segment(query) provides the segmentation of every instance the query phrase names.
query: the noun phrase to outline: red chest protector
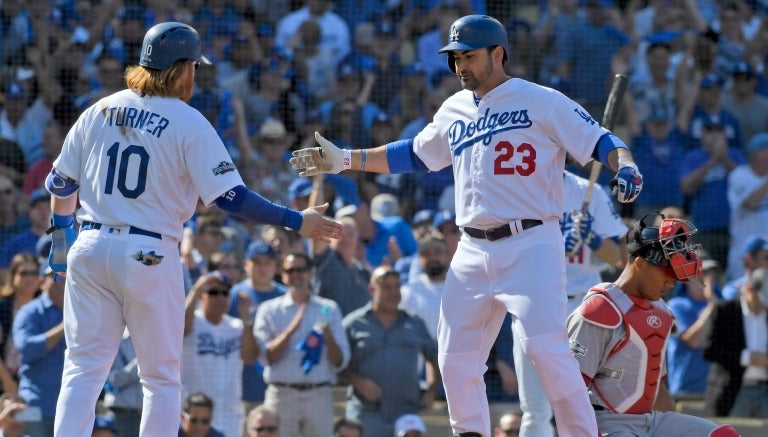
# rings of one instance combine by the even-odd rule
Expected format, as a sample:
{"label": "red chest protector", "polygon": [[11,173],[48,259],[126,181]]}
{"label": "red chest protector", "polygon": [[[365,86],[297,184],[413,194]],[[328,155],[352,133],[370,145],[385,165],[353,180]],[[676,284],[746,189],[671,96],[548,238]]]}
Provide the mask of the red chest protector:
{"label": "red chest protector", "polygon": [[591,383],[593,390],[611,410],[615,412],[635,414],[648,412],[652,410],[661,381],[668,337],[674,326],[674,317],[663,302],[655,302],[630,297],[613,284],[605,283],[593,288],[581,308],[582,315],[587,322],[603,327],[615,329],[623,325],[626,331],[625,337],[609,352],[605,362],[598,371]]}

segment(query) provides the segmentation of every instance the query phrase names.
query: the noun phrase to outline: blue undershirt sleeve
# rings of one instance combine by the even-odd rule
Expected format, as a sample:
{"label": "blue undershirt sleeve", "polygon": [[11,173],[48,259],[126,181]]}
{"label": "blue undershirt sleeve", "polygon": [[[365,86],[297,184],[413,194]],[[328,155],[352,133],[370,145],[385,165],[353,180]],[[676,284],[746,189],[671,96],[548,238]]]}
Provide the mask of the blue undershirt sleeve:
{"label": "blue undershirt sleeve", "polygon": [[386,145],[387,159],[390,174],[394,174],[420,172],[427,172],[429,170],[424,163],[413,151],[413,139],[408,139],[391,142]]}
{"label": "blue undershirt sleeve", "polygon": [[303,220],[302,213],[272,202],[255,192],[242,185],[238,185],[217,198],[215,202],[217,206],[227,212],[258,223],[283,226],[297,231],[301,228]]}
{"label": "blue undershirt sleeve", "polygon": [[600,137],[592,154],[593,158],[598,159],[604,165],[609,168],[611,168],[607,159],[610,151],[621,148],[629,150],[629,147],[618,137],[611,133],[606,133]]}

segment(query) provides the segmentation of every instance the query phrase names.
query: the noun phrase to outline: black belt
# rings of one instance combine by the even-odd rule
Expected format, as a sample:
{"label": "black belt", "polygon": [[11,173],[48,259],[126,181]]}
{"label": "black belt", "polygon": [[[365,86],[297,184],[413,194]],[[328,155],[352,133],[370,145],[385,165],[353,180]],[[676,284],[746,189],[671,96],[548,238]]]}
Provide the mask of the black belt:
{"label": "black belt", "polygon": [[473,238],[485,239],[490,241],[494,241],[508,237],[512,235],[543,224],[542,220],[532,219],[523,219],[518,221],[522,229],[517,229],[513,230],[513,224],[506,224],[495,228],[487,229],[480,229],[468,227],[462,227],[463,231]]}
{"label": "black belt", "polygon": [[273,382],[269,384],[279,387],[285,387],[301,391],[304,391],[322,387],[329,386],[331,385],[331,382],[309,383],[289,383]]}
{"label": "black belt", "polygon": [[[129,226],[129,234],[146,236],[162,240],[161,234],[154,232],[145,230],[134,226]],[[97,230],[101,229],[103,225],[100,223],[88,221],[84,221],[79,228],[82,230],[91,230],[89,229]]]}
{"label": "black belt", "polygon": [[592,404],[593,409],[596,411],[603,411],[608,410],[604,407],[599,405]]}

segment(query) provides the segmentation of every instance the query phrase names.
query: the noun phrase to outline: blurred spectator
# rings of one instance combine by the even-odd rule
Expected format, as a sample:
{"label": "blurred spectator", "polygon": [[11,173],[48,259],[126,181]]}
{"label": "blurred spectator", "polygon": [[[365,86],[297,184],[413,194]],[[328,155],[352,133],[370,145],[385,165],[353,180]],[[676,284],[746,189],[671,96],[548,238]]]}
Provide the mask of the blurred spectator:
{"label": "blurred spectator", "polygon": [[16,419],[15,414],[24,410],[27,406],[24,400],[18,394],[12,393],[4,393],[0,398],[0,434],[4,437],[25,437],[26,422],[21,420]]}
{"label": "blurred spectator", "polygon": [[674,316],[677,324],[677,331],[671,335],[667,349],[667,385],[672,396],[703,395],[706,389],[706,383],[709,372],[709,363],[703,358],[702,349],[706,327],[719,300],[719,278],[722,273],[719,265],[716,261],[705,259],[702,266],[703,274],[702,281],[695,280],[677,284],[678,294],[668,301],[668,305]]}
{"label": "blurred spectator", "polygon": [[751,8],[745,2],[738,0],[725,0],[719,4],[719,9],[718,18],[715,29],[718,31],[719,37],[717,44],[717,56],[715,64],[717,71],[721,78],[727,78],[734,70],[739,61],[745,57],[747,49],[748,41],[744,31],[746,24],[744,20],[743,8]]}
{"label": "blurred spectator", "polygon": [[[9,271],[8,280],[0,290],[0,324],[2,335],[0,339],[0,355],[5,367],[12,376],[16,377],[21,363],[19,353],[13,341],[12,328],[15,317],[21,307],[31,301],[39,295],[41,282],[39,275],[39,263],[33,255],[28,253],[19,253],[13,257]],[[9,391],[13,387],[9,387],[4,391]]]}
{"label": "blurred spectator", "polygon": [[[118,437],[118,428],[113,418],[109,416],[96,416],[93,431],[90,437]],[[131,434],[126,434],[127,435],[133,435]]]}
{"label": "blurred spectator", "polygon": [[757,75],[751,65],[744,61],[740,61],[734,68],[732,75],[732,82],[730,88],[723,97],[722,101],[723,109],[733,114],[738,122],[742,141],[747,142],[755,135],[761,132],[768,132],[768,97],[756,94],[756,87],[758,83]]}
{"label": "blurred spectator", "polygon": [[434,111],[428,116],[430,121],[435,111],[442,104],[442,100],[435,98],[431,106],[438,105],[434,108],[426,108],[425,103],[434,95],[428,89],[425,70],[420,63],[416,62],[405,66],[403,70],[403,77],[402,81],[398,87],[390,91],[393,93],[389,106],[385,108],[387,113],[392,117],[395,127],[400,130],[400,138],[404,138],[402,132],[405,126],[413,121],[424,117],[424,113],[429,114],[429,110]]}
{"label": "blurred spectator", "polygon": [[[245,253],[245,248],[231,251],[218,251],[213,253],[209,260],[209,271],[220,271],[227,279],[232,284],[239,283],[243,277],[243,262],[238,253]],[[238,316],[236,313],[234,317]]]}
{"label": "blurred spectator", "polygon": [[277,25],[277,33],[274,46],[291,54],[291,40],[298,34],[298,30],[302,23],[308,20],[314,20],[321,26],[321,46],[326,48],[331,55],[335,65],[339,64],[343,58],[349,54],[351,50],[350,32],[348,24],[338,15],[332,11],[333,1],[323,0],[305,0],[305,6],[281,18]]}
{"label": "blurred spectator", "polygon": [[246,166],[249,162],[251,149],[240,139],[247,135],[247,129],[242,101],[231,92],[219,86],[216,77],[218,69],[215,64],[202,64],[195,74],[196,87],[190,100],[189,105],[200,111],[215,128],[233,161],[239,166]]}
{"label": "blurred spectator", "polygon": [[64,292],[65,284],[62,278],[54,279],[54,274],[47,263],[40,268],[40,275],[43,279],[41,287],[42,294],[19,309],[13,323],[13,341],[20,353],[21,363],[19,370],[19,393],[29,407],[40,407],[43,419],[39,422],[28,422],[26,431],[32,436],[52,437],[56,405],[63,371],[65,350],[63,312]]}
{"label": "blurred spectator", "polygon": [[[228,314],[233,317],[240,317],[238,309],[241,299],[247,297],[251,305],[249,311],[248,320],[243,321],[245,325],[253,323],[258,306],[267,300],[282,296],[286,291],[286,287],[273,279],[277,271],[278,258],[274,248],[263,240],[255,240],[249,244],[245,252],[244,267],[246,278],[232,287],[230,294],[230,304]],[[263,402],[266,388],[263,378],[263,365],[258,360],[250,365],[244,364],[242,375],[242,397],[247,412],[257,404]]]}
{"label": "blurred spectator", "polygon": [[648,67],[648,78],[641,78],[631,75],[629,91],[625,97],[627,101],[624,107],[631,109],[626,111],[627,119],[631,136],[640,135],[645,124],[653,118],[657,122],[666,121],[671,124],[675,122],[676,116],[676,109],[674,81],[668,74],[670,62],[671,45],[667,43],[650,43],[644,54],[646,63]]}
{"label": "blurred spectator", "polygon": [[251,409],[248,413],[245,433],[245,437],[258,437],[266,433],[274,437],[279,437],[279,418],[277,410],[262,404]]}
{"label": "blurred spectator", "polygon": [[375,220],[380,220],[388,217],[401,216],[401,213],[399,203],[396,197],[388,193],[382,193],[376,195],[372,198],[370,207],[371,211],[371,217]]}
{"label": "blurred spectator", "polygon": [[408,256],[416,252],[417,245],[409,226],[402,217],[387,217],[380,220],[374,220],[371,215],[368,201],[362,199],[358,206],[348,205],[337,212],[337,218],[347,215],[352,216],[356,221],[359,233],[365,249],[365,260],[369,266],[375,267],[381,265],[385,258],[391,266],[402,256]]}
{"label": "blurred spectator", "polygon": [[[205,44],[210,48],[213,44],[213,40],[218,36],[222,36],[226,38],[230,38],[235,35],[243,18],[235,6],[234,2],[226,1],[215,1],[211,2],[203,2],[194,13],[195,26],[199,31]],[[221,57],[216,58],[221,60]]]}
{"label": "blurred spectator", "polygon": [[261,125],[257,135],[253,135],[253,148],[255,152],[252,165],[247,170],[255,190],[265,197],[274,202],[284,204],[288,204],[286,188],[297,177],[297,173],[288,162],[290,148],[294,140],[293,135],[288,133],[284,124],[276,119],[268,118]]}
{"label": "blurred spectator", "polygon": [[321,45],[321,27],[315,20],[307,20],[302,23],[298,29],[297,33],[291,41],[291,48],[294,54],[298,78],[307,85],[309,97],[309,107],[313,107],[322,101],[333,96],[336,80],[336,63],[330,51],[330,47]]}
{"label": "blurred spectator", "polygon": [[555,82],[546,84],[564,92],[583,106],[589,114],[595,117],[601,114],[608,92],[607,79],[610,75],[612,58],[630,41],[630,37],[625,33],[615,7],[599,0],[588,0],[586,7],[588,21],[578,23],[569,29],[569,34],[555,35],[556,57],[556,75]]}
{"label": "blurred spectator", "polygon": [[127,436],[138,436],[141,417],[143,398],[142,388],[138,373],[138,365],[135,350],[129,333],[126,327],[115,358],[108,375],[105,387],[104,406],[110,409],[114,417],[114,421],[121,434]]}
{"label": "blurred spectator", "polygon": [[705,126],[714,123],[720,124],[728,143],[728,147],[741,150],[742,144],[738,122],[734,115],[723,109],[721,102],[723,81],[715,74],[709,74],[701,78],[698,88],[693,88],[692,92],[684,96],[680,111],[680,124],[688,126],[688,134],[690,138],[690,149],[695,149],[700,146],[703,141]]}
{"label": "blurred spectator", "polygon": [[253,64],[260,61],[264,57],[263,48],[260,44],[258,31],[251,29],[249,33],[239,33],[232,37],[223,59],[217,60],[215,64],[216,70],[216,82],[221,83],[231,78],[236,75],[247,75],[248,67]]}
{"label": "blurred spectator", "polygon": [[208,266],[210,256],[221,249],[223,239],[222,224],[218,217],[206,214],[198,217],[194,229],[189,237],[185,235],[181,251],[185,268],[187,269],[193,282],[209,271]]}
{"label": "blurred spectator", "polygon": [[18,198],[17,190],[10,178],[4,175],[0,174],[0,247],[2,247],[10,238],[24,230],[29,228],[30,224],[28,217],[19,211]]}
{"label": "blurred spectator", "polygon": [[[401,46],[397,36],[398,27],[392,23],[381,20],[371,24],[373,31],[367,53],[369,61],[372,65],[363,67],[363,71],[369,71],[373,69],[375,75],[370,100],[381,109],[387,111],[387,115],[393,115],[388,111],[395,96],[394,90],[398,89],[402,83],[405,69],[402,64],[399,51]],[[374,144],[383,144],[376,141]]]}
{"label": "blurred spectator", "polygon": [[764,234],[768,233],[768,132],[758,134],[751,138],[745,147],[748,163],[737,166],[728,176],[727,198],[731,213],[730,224],[731,245],[728,257],[728,278],[733,279],[743,274],[742,265],[739,260],[743,246],[749,235],[757,233]]}
{"label": "blurred spectator", "polygon": [[431,83],[432,78],[441,72],[450,71],[448,64],[445,57],[437,52],[448,43],[449,32],[452,24],[459,18],[464,15],[459,4],[443,3],[436,7],[438,9],[429,15],[434,18],[431,29],[419,37],[417,41],[417,60],[425,72],[426,76],[427,82]]}
{"label": "blurred spectator", "polygon": [[45,126],[43,134],[42,143],[44,154],[39,160],[32,164],[28,168],[23,181],[22,192],[27,196],[31,195],[33,191],[43,188],[45,179],[52,168],[53,161],[60,153],[65,136],[62,126],[55,119],[51,119]]}
{"label": "blurred spectator", "polygon": [[0,114],[0,138],[17,143],[23,153],[25,169],[43,157],[44,153],[42,145],[42,139],[44,127],[52,117],[51,109],[58,96],[43,94],[33,100],[29,97],[29,92],[20,82],[10,82],[5,91],[5,103]]}
{"label": "blurred spectator", "polygon": [[0,249],[0,283],[5,283],[9,267],[12,259],[16,254],[24,252],[31,254],[36,254],[35,249],[38,239],[43,235],[50,225],[50,193],[44,189],[37,189],[29,197],[29,208],[27,213],[30,223],[30,227],[12,236]]}
{"label": "blurred spectator", "polygon": [[[348,314],[343,321],[349,340],[352,359],[341,375],[349,384],[346,415],[361,421],[367,437],[388,437],[393,435],[393,423],[404,414],[412,414],[431,409],[440,381],[437,363],[436,342],[430,335],[421,319],[398,308],[401,299],[399,275],[388,266],[381,266],[372,272],[369,288],[372,299],[371,303]],[[427,364],[427,380],[429,384],[425,392],[421,393],[417,365],[420,354],[425,357]],[[399,376],[393,380],[392,375]]]}
{"label": "blurred spectator", "polygon": [[[244,422],[244,408],[242,402],[242,384],[232,384],[232,375],[242,375],[243,365],[250,365],[258,358],[259,350],[252,328],[252,320],[249,315],[251,303],[247,296],[240,296],[237,308],[241,319],[233,318],[227,314],[231,284],[217,270],[200,277],[189,292],[185,304],[185,317],[182,367],[182,384],[186,393],[203,392],[213,400],[218,409],[211,424],[226,436],[235,436],[241,434]],[[200,305],[196,310],[199,299]]]}
{"label": "blurred spectator", "polygon": [[730,279],[723,288],[722,293],[723,299],[730,300],[738,298],[740,289],[745,285],[749,277],[753,271],[759,268],[768,268],[768,237],[758,234],[753,234],[748,236],[742,248],[742,257],[739,261],[741,262],[744,273],[743,275],[735,278],[728,278]]}
{"label": "blurred spectator", "polygon": [[282,261],[282,277],[289,290],[284,296],[266,301],[259,306],[256,314],[254,331],[262,348],[261,359],[265,366],[264,380],[268,383],[265,404],[280,412],[279,428],[284,436],[309,437],[331,435],[333,426],[333,400],[332,387],[336,382],[336,373],[347,366],[350,356],[349,344],[341,322],[341,313],[335,302],[314,295],[310,288],[313,269],[310,257],[302,252],[290,252]]}
{"label": "blurred spectator", "polygon": [[456,216],[454,212],[445,210],[441,210],[435,214],[432,225],[433,233],[437,236],[445,240],[448,253],[448,259],[451,259],[456,251],[459,240],[461,236],[461,232],[456,223]]}
{"label": "blurred spectator", "polygon": [[505,412],[499,419],[498,424],[494,430],[494,437],[517,437],[519,436],[522,420],[522,411],[515,409]]}
{"label": "blurred spectator", "polygon": [[399,417],[395,423],[395,437],[422,437],[427,435],[427,428],[420,416],[416,414],[406,414]]}
{"label": "blurred spectator", "polygon": [[416,276],[402,288],[402,299],[400,303],[401,308],[411,314],[420,317],[424,322],[431,337],[437,341],[437,323],[439,319],[441,301],[445,279],[450,261],[448,257],[446,244],[444,240],[435,236],[429,235],[418,241],[418,256],[417,261],[420,273]]}
{"label": "blurred spectator", "polygon": [[668,205],[683,205],[684,197],[680,187],[678,172],[687,147],[687,139],[675,125],[667,108],[659,106],[653,107],[643,125],[642,130],[639,135],[633,138],[631,145],[633,155],[638,166],[643,168],[643,174],[647,175],[644,186],[646,192],[634,202],[634,217],[639,219],[649,212],[657,211]]}
{"label": "blurred spectator", "polygon": [[341,417],[334,422],[334,432],[332,437],[363,437],[363,427],[362,423],[357,420],[345,417]]}
{"label": "blurred spectator", "polygon": [[543,84],[557,83],[557,79],[552,80],[556,73],[557,62],[555,41],[558,35],[566,35],[571,32],[571,28],[579,24],[586,23],[587,17],[586,12],[578,0],[548,0],[546,4],[546,10],[541,11],[533,32],[536,50],[540,57],[540,64],[538,81]]}
{"label": "blurred spectator", "polygon": [[680,187],[683,194],[690,197],[690,213],[692,221],[698,230],[697,238],[708,253],[724,267],[728,261],[730,211],[726,194],[727,188],[728,174],[745,160],[739,149],[729,145],[726,136],[725,128],[718,117],[708,117],[702,126],[700,147],[685,154],[680,171]]}
{"label": "blurred spectator", "polygon": [[103,53],[107,52],[122,61],[123,65],[127,65],[140,58],[141,48],[145,31],[148,27],[147,20],[149,16],[147,10],[138,4],[124,3],[124,5],[117,13],[117,18],[112,25],[108,26],[104,29],[104,35],[94,47],[90,55],[97,58]]}
{"label": "blurred spectator", "polygon": [[[342,316],[345,316],[354,310],[363,306],[370,301],[370,295],[367,289],[370,273],[357,257],[359,241],[359,234],[356,221],[351,217],[343,217],[338,219],[344,228],[342,237],[329,243],[314,239],[309,242],[312,257],[317,270],[315,277],[318,295],[336,302],[339,306]],[[325,203],[319,195],[316,203],[320,204]]]}
{"label": "blurred spectator", "polygon": [[711,363],[705,398],[705,413],[711,416],[768,417],[768,345],[765,340],[768,336],[768,288],[767,269],[762,268],[754,271],[740,291],[740,296],[734,300],[720,302],[715,309],[704,340],[703,357]]}
{"label": "blurred spectator", "polygon": [[197,392],[189,395],[184,399],[181,417],[181,422],[178,437],[230,437],[215,429],[212,425],[214,414],[214,401],[202,392]]}
{"label": "blurred spectator", "polygon": [[[7,178],[15,185],[19,185],[25,176],[26,165],[24,161],[24,154],[22,150],[16,142],[4,138],[0,138],[0,176]],[[2,99],[0,95],[0,103]]]}

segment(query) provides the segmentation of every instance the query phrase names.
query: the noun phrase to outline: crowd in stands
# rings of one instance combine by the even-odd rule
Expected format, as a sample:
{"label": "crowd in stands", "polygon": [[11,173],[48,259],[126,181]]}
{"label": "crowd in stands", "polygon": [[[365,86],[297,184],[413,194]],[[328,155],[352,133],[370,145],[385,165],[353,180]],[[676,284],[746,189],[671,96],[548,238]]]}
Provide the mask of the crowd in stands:
{"label": "crowd in stands", "polygon": [[[765,317],[768,297],[760,294],[768,258],[768,5],[758,0],[308,0],[4,0],[0,2],[0,286],[0,428],[4,436],[20,435],[12,413],[34,407],[40,416],[25,423],[27,435],[50,437],[63,364],[62,285],[46,266],[50,204],[43,183],[71,125],[85,108],[123,87],[122,71],[138,61],[144,32],[159,21],[182,21],[199,30],[210,65],[200,65],[191,104],[214,125],[248,186],[269,199],[299,209],[329,201],[328,213],[344,225],[344,237],[329,244],[305,239],[279,226],[253,226],[201,202],[180,246],[188,295],[182,373],[184,405],[180,435],[281,435],[293,437],[427,435],[419,414],[430,409],[442,390],[435,360],[437,318],[445,273],[462,232],[455,224],[452,170],[399,176],[349,172],[310,179],[299,177],[286,160],[291,150],[314,145],[315,130],[342,147],[374,146],[415,135],[428,123],[445,98],[461,88],[438,49],[446,43],[450,23],[468,13],[488,13],[506,24],[510,39],[508,74],[555,88],[582,104],[596,120],[600,118],[613,74],[627,74],[629,86],[616,132],[631,148],[646,182],[642,194],[633,205],[615,205],[629,223],[656,209],[692,220],[707,257],[703,282],[680,285],[668,300],[680,327],[668,351],[669,385],[672,395],[705,397],[709,415],[768,417],[768,344],[765,331],[752,322]],[[142,396],[130,332],[126,333],[104,389],[102,411],[93,435],[138,435]],[[510,328],[505,325],[488,361],[488,395],[492,402],[517,400]],[[348,386],[346,417],[333,422],[332,387]],[[748,330],[741,344],[721,336],[733,330]],[[509,417],[495,432],[500,435],[513,426]],[[607,185],[610,175],[604,170],[599,182]],[[621,267],[606,266],[607,277]]]}

